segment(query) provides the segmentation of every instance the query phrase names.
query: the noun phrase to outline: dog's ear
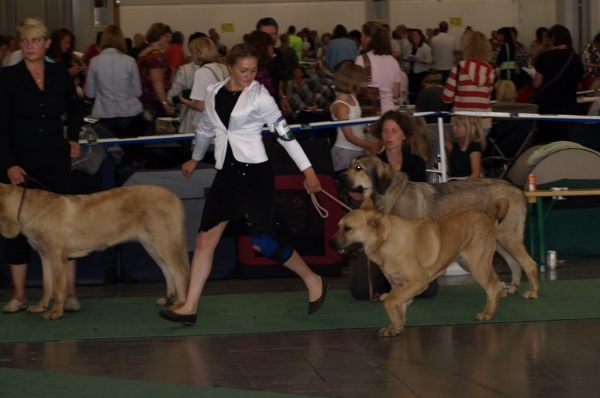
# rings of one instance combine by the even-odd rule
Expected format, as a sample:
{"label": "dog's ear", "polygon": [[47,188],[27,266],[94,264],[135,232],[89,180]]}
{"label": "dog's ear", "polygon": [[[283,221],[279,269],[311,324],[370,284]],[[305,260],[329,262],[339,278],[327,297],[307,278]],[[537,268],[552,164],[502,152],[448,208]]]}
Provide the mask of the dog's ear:
{"label": "dog's ear", "polygon": [[382,219],[384,215],[382,212],[373,212],[369,219],[367,224],[371,227],[375,228],[378,226]]}
{"label": "dog's ear", "polygon": [[383,196],[391,184],[392,180],[391,167],[379,159],[378,158],[379,162],[375,166],[371,168],[370,173],[371,181],[373,181],[373,188],[376,193]]}
{"label": "dog's ear", "polygon": [[370,210],[375,208],[373,201],[374,200],[370,197],[364,200],[360,207],[360,209],[366,210]]}

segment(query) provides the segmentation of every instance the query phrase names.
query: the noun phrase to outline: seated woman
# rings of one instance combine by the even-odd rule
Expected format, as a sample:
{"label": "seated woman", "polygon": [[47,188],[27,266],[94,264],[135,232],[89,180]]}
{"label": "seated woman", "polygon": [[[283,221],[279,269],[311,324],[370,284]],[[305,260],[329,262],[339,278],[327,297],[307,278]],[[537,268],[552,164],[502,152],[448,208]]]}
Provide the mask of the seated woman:
{"label": "seated woman", "polygon": [[[373,130],[373,135],[380,139],[385,149],[379,156],[384,162],[389,163],[395,170],[406,173],[410,181],[417,182],[426,182],[426,168],[424,160],[420,157],[411,153],[410,148],[404,143],[412,138],[414,130],[413,120],[404,113],[397,111],[387,111],[376,123]],[[350,291],[353,297],[358,300],[366,300],[371,298],[369,280],[371,280],[373,299],[390,291],[390,285],[378,266],[374,264],[368,265],[366,261],[357,261],[351,279]],[[417,297],[431,298],[436,294],[438,287],[437,279],[430,283],[428,288]],[[351,193],[352,197],[356,200],[362,199]]]}
{"label": "seated woman", "polygon": [[308,83],[306,75],[302,67],[298,66],[293,69],[293,78],[286,83],[286,95],[288,98],[292,111],[297,112],[304,110],[313,111],[325,105],[326,100],[320,93],[316,93],[312,91]]}

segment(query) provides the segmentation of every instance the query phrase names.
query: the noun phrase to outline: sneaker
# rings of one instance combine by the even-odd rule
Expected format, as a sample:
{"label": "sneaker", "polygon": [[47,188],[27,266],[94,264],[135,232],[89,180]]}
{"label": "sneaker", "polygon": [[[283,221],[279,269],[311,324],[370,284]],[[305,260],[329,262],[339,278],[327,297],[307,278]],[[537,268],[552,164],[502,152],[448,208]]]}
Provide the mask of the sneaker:
{"label": "sneaker", "polygon": [[81,307],[79,302],[76,298],[70,297],[68,297],[65,303],[64,307],[64,311],[67,312],[76,312],[80,311]]}
{"label": "sneaker", "polygon": [[27,307],[27,300],[21,301],[14,299],[12,299],[3,307],[2,312],[6,314],[11,314],[19,312],[26,309]]}

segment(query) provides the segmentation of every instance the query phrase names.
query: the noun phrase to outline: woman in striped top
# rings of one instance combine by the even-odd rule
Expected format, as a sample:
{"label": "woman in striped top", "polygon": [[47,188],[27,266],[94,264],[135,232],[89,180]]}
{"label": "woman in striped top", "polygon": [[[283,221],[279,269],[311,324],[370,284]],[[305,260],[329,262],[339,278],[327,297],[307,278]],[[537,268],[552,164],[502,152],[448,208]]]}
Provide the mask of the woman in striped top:
{"label": "woman in striped top", "polygon": [[[444,102],[453,104],[453,111],[472,111],[491,112],[490,100],[496,75],[494,68],[487,62],[490,58],[491,52],[491,46],[486,37],[481,32],[467,32],[463,37],[461,44],[462,53],[464,59],[452,68],[441,97]],[[482,125],[486,136],[491,126],[491,118],[482,118]]]}

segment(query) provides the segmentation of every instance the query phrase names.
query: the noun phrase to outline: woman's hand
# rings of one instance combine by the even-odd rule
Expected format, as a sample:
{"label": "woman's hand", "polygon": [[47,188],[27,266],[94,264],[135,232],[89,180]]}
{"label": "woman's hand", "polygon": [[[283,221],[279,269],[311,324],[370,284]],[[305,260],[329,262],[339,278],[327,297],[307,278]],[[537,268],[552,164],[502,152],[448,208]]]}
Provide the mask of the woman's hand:
{"label": "woman's hand", "polygon": [[305,179],[303,184],[308,193],[312,194],[321,191],[321,186],[320,181],[316,175],[312,166],[303,171],[304,175],[305,175]]}
{"label": "woman's hand", "polygon": [[382,148],[379,143],[371,142],[367,142],[367,143],[364,147],[366,153],[373,155],[378,155],[381,151]]}
{"label": "woman's hand", "polygon": [[68,142],[70,146],[70,156],[71,158],[75,158],[79,157],[81,152],[81,148],[79,143],[75,141],[68,141]]}
{"label": "woman's hand", "polygon": [[175,115],[176,111],[175,110],[172,106],[167,103],[168,104],[163,104],[163,108],[164,108],[166,114],[170,116],[171,116]]}
{"label": "woman's hand", "polygon": [[23,169],[19,166],[13,166],[8,169],[7,170],[7,175],[11,184],[16,185],[23,184],[21,183],[25,182],[25,177],[27,174],[24,169]]}
{"label": "woman's hand", "polygon": [[193,174],[196,169],[198,163],[199,162],[193,159],[188,160],[190,161],[185,162],[182,166],[182,172],[183,176],[188,178]]}

